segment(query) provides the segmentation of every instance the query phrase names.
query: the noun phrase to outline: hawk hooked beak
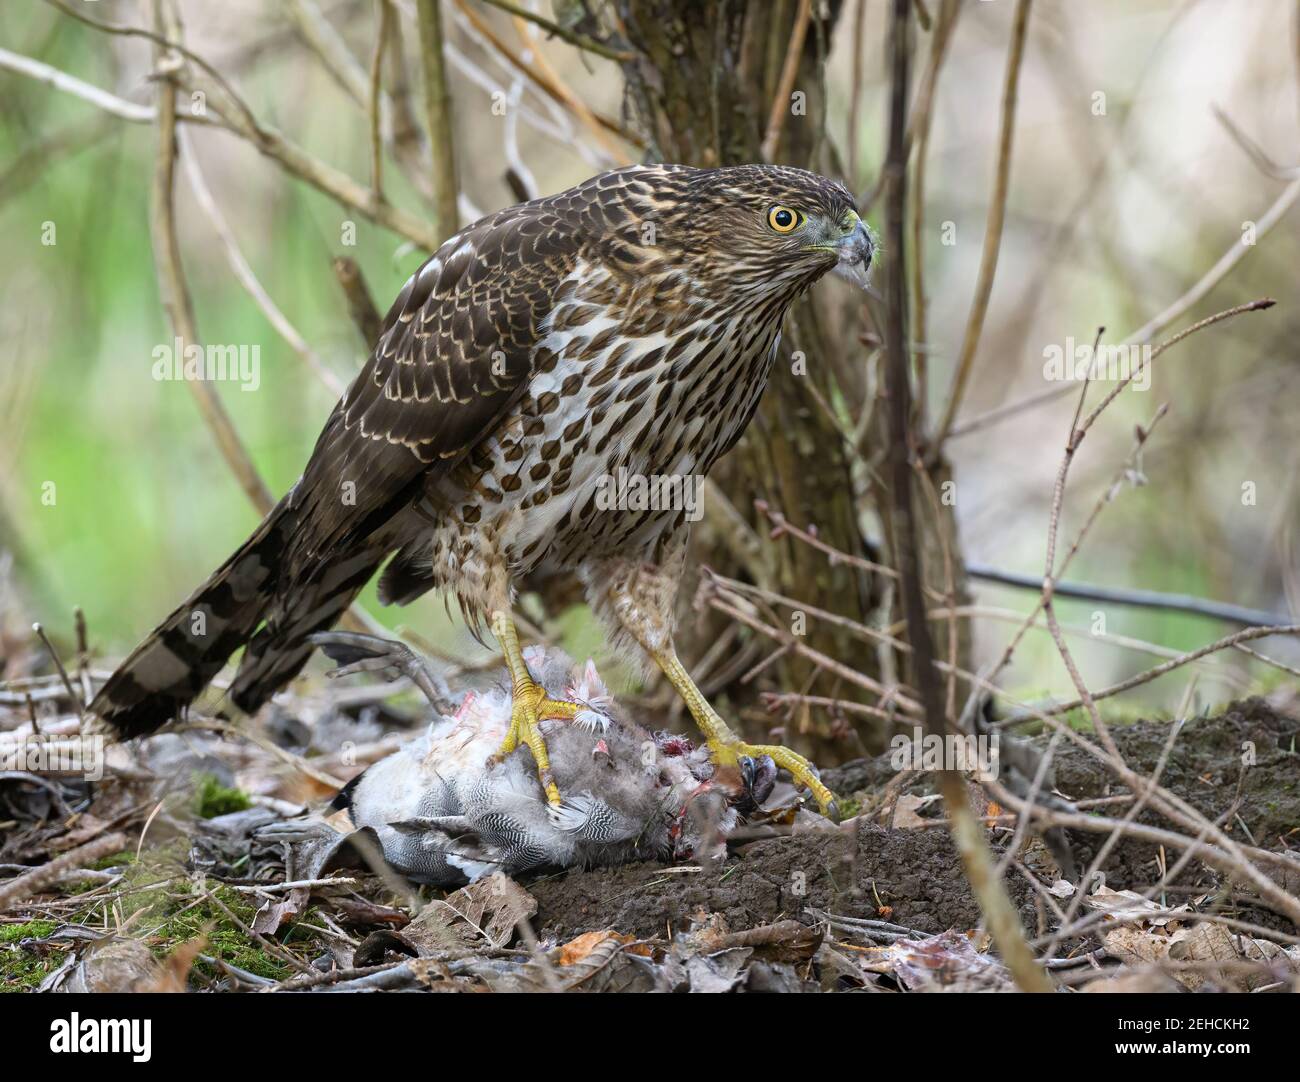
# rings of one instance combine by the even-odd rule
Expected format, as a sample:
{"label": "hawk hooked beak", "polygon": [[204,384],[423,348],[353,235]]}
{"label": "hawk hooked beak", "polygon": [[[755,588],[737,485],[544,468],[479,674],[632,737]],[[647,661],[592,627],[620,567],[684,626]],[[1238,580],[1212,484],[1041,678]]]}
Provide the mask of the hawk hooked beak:
{"label": "hawk hooked beak", "polygon": [[874,248],[872,234],[856,213],[850,212],[852,228],[841,237],[834,245],[839,257],[833,273],[866,290],[869,284],[870,269]]}

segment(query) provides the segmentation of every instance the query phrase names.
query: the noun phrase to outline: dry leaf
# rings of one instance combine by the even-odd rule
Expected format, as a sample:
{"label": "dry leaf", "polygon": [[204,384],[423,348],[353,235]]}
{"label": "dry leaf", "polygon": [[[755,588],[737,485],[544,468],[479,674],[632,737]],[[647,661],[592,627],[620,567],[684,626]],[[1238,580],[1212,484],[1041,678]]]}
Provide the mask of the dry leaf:
{"label": "dry leaf", "polygon": [[[1177,961],[1236,961],[1240,956],[1229,931],[1222,925],[1206,922],[1180,931],[1169,939],[1168,957]],[[1245,975],[1212,968],[1174,972],[1175,979],[1194,992],[1211,979],[1224,990],[1248,991]]]}
{"label": "dry leaf", "polygon": [[934,821],[918,814],[919,810],[936,800],[935,795],[923,796],[907,793],[899,795],[895,806],[883,808],[880,818],[881,824],[901,829],[913,829],[933,826]]}
{"label": "dry leaf", "polygon": [[138,990],[159,993],[184,993],[188,991],[188,976],[195,960],[207,943],[207,934],[201,934],[195,938],[178,945],[158,969],[156,976],[153,980],[142,985]]}
{"label": "dry leaf", "polygon": [[[586,959],[598,945],[609,939],[613,939],[622,944],[634,943],[634,937],[621,934],[611,930],[597,930],[582,934],[559,947],[553,954],[553,959],[559,966],[572,966]],[[648,945],[642,944],[637,948],[633,948],[634,952],[649,957],[651,952]]]}
{"label": "dry leaf", "polygon": [[1170,940],[1168,936],[1129,925],[1122,925],[1103,931],[1102,938],[1108,952],[1115,957],[1127,963],[1150,963],[1160,961],[1168,955]]}
{"label": "dry leaf", "polygon": [[252,924],[252,931],[262,935],[272,935],[279,930],[282,925],[293,920],[304,910],[310,896],[310,888],[298,887],[289,891],[279,900],[268,899],[255,915]]}
{"label": "dry leaf", "polygon": [[432,901],[402,932],[423,955],[485,947],[500,949],[512,940],[516,926],[537,912],[537,902],[528,892],[502,873],[496,872],[455,892],[443,901]]}

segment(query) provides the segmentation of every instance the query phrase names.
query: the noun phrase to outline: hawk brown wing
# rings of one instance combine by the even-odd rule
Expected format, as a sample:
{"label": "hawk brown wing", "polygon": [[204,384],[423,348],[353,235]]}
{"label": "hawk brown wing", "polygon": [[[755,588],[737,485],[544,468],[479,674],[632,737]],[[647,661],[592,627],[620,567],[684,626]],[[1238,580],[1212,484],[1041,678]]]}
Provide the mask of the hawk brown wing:
{"label": "hawk brown wing", "polygon": [[328,419],[299,481],[238,550],[132,652],[97,695],[90,709],[122,736],[153,732],[187,706],[241,645],[248,645],[230,695],[245,711],[255,709],[300,670],[312,650],[306,636],[334,624],[394,546],[383,530],[433,472],[448,469],[489,431],[526,387],[532,358],[549,313],[593,238],[599,238],[610,220],[622,221],[618,195],[624,175],[615,172],[553,197],[509,208],[469,226],[448,240],[407,282],[384,320],[381,336],[360,373]]}
{"label": "hawk brown wing", "polygon": [[364,367],[329,418],[290,501],[297,515],[285,570],[294,578],[307,574],[322,557],[367,538],[407,502],[412,488],[423,484],[430,470],[446,470],[488,432],[526,386],[531,356],[560,285],[575,267],[582,237],[564,210],[547,200],[508,209],[458,233],[410,278],[386,315],[380,337]]}

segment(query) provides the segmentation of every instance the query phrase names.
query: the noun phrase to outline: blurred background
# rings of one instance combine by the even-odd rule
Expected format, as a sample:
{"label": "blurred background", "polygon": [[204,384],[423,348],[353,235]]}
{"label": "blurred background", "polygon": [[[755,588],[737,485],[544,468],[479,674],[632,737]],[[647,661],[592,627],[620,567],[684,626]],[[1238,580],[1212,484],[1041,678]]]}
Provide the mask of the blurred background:
{"label": "blurred background", "polygon": [[[1073,393],[962,434],[962,424],[1044,390],[1044,350],[1069,339],[1119,341],[1174,304],[1223,258],[1240,259],[1158,339],[1207,314],[1265,295],[1279,304],[1201,332],[1157,361],[1149,390],[1126,390],[1085,441],[1071,474],[1061,536],[1071,539],[1133,450],[1133,427],[1170,408],[1068,571],[1069,580],[1197,595],[1279,614],[1300,612],[1300,296],[1300,212],[1293,210],[1300,159],[1300,19],[1294,1],[1041,0],[1033,6],[1020,79],[1006,218],[987,320],[951,444],[956,516],[967,561],[1041,578],[1051,490],[1077,399]],[[159,298],[147,222],[156,133],[0,64],[0,572],[1,657],[15,658],[35,618],[67,641],[75,605],[84,608],[97,652],[121,656],[245,537],[258,518],[217,450],[184,383],[154,379],[155,348],[174,338]],[[627,115],[620,65],[517,26],[502,10],[469,0],[443,5],[463,222],[518,200],[506,173],[522,166],[545,194],[645,152],[560,105],[506,60],[494,37],[605,119]],[[335,380],[346,384],[366,353],[330,263],[341,254],[357,262],[382,312],[426,253],[282,171],[243,140],[209,126],[185,124],[186,145],[257,280]],[[364,186],[370,179],[369,111],[355,93],[375,45],[376,9],[371,0],[181,2],[187,44],[222,72],[261,120]],[[963,2],[935,96],[927,159],[923,242],[929,305],[929,412],[941,412],[967,320],[989,212],[1013,3]],[[176,184],[181,249],[203,341],[260,349],[259,386],[216,386],[243,442],[274,495],[293,483],[336,396],[274,328],[232,272],[228,251],[182,168]],[[871,191],[883,159],[889,87],[882,56],[887,4],[850,0],[835,7],[824,70],[824,129],[854,190]],[[40,0],[11,0],[0,7],[0,45],[142,106],[153,100],[149,42],[99,33]],[[1213,618],[1065,600],[1061,621],[1084,630],[1076,656],[1091,686],[1108,684],[1233,630]],[[973,665],[996,660],[1035,593],[973,581]],[[1203,666],[1197,700],[1210,704],[1294,678],[1237,651]],[[373,614],[466,657],[480,650],[436,597],[399,611],[380,609],[370,592],[363,601]],[[1070,682],[1045,633],[1031,632],[1002,682],[1024,694],[1070,693]],[[600,636],[581,609],[553,623],[572,652],[603,658]],[[422,194],[390,155],[382,176],[389,203],[427,217]],[[1122,709],[1173,709],[1186,689],[1185,673],[1144,686]],[[147,13],[130,0],[77,5],[103,22],[148,26]],[[409,5],[398,0],[395,31],[414,79],[416,35]],[[1271,638],[1258,649],[1294,667],[1300,662],[1295,639]],[[580,4],[522,5],[565,24]],[[321,60],[332,47],[355,61],[342,75]],[[779,371],[768,395],[790,394]]]}

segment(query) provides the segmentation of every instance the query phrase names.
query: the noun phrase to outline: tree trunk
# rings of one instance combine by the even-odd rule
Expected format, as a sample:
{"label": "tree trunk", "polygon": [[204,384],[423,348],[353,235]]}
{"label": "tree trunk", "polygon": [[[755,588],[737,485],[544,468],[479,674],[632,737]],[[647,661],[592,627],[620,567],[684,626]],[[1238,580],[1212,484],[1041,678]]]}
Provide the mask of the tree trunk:
{"label": "tree trunk", "polygon": [[[876,559],[864,530],[874,517],[887,535],[887,521],[871,509],[889,506],[878,486],[883,482],[851,445],[853,426],[871,404],[868,351],[860,342],[864,297],[848,288],[822,285],[790,312],[774,374],[757,416],[737,448],[714,469],[710,512],[695,533],[693,563],[861,623],[870,623],[882,597],[882,581],[787,536],[771,537],[771,522],[754,507],[759,500],[840,552]],[[781,79],[801,15],[801,0],[718,0],[615,0],[613,7],[638,55],[623,64],[632,119],[646,139],[649,159],[705,166],[760,162],[775,97],[781,93],[782,127],[771,160],[835,176],[844,174],[825,129],[824,61],[843,0],[812,3],[793,84]],[[784,713],[783,741],[827,764],[881,745],[888,735],[877,726],[833,724],[826,712],[800,705]],[[810,647],[878,679],[882,668],[876,648],[843,627],[773,606],[784,627]],[[789,650],[762,674],[769,687],[860,700],[862,691],[818,674],[810,663]],[[684,621],[680,640],[688,664],[702,656],[725,628],[715,613]],[[756,689],[733,674],[723,688],[732,710],[748,720],[749,735],[776,722],[755,707]],[[958,573],[962,564],[949,508],[943,507],[944,532]],[[776,642],[760,640],[750,650],[759,659],[779,648]],[[941,588],[944,562],[935,558],[927,581]],[[940,630],[940,654],[946,656],[946,632]]]}

